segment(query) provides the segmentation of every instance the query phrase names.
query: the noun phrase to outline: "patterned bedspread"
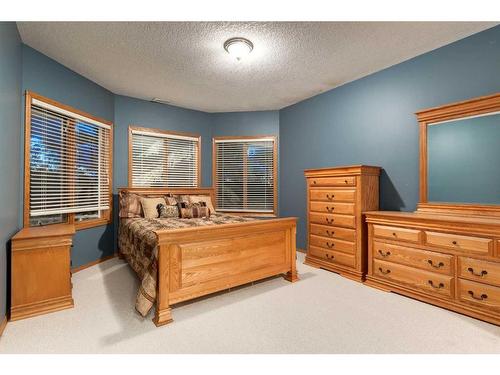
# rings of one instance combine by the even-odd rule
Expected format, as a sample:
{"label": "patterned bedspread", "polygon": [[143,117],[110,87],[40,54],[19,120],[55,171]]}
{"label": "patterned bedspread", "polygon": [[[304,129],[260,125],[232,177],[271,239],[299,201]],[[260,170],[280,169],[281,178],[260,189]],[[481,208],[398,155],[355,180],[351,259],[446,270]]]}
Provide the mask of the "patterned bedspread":
{"label": "patterned bedspread", "polygon": [[169,218],[154,219],[138,218],[121,218],[118,233],[118,245],[121,253],[140,278],[141,282],[136,301],[136,309],[142,316],[146,316],[155,302],[156,298],[157,272],[157,240],[156,231],[168,229],[177,229],[193,227],[217,225],[246,222],[255,220],[257,219],[229,215],[213,214],[208,218],[185,219]]}

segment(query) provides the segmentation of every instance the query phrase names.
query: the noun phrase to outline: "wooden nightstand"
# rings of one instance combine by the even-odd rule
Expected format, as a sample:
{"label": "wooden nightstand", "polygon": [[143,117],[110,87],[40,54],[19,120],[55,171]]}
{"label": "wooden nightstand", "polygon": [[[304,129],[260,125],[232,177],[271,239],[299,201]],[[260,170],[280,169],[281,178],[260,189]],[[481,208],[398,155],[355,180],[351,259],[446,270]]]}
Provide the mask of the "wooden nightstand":
{"label": "wooden nightstand", "polygon": [[74,306],[71,289],[70,256],[70,251],[72,244],[72,238],[75,232],[74,224],[57,224],[48,226],[25,228],[19,231],[12,239],[11,276],[11,299],[10,320],[17,320],[69,308]]}

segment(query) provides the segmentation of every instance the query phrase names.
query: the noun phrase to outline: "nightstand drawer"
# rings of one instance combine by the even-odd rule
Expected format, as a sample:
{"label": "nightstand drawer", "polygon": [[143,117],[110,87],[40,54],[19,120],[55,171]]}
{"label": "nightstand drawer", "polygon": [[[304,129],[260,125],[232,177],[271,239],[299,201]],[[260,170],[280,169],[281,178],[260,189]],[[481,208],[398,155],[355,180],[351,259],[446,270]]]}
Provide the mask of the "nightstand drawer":
{"label": "nightstand drawer", "polygon": [[472,303],[479,305],[483,307],[500,311],[500,288],[462,279],[458,279],[458,295],[460,299],[465,302]]}
{"label": "nightstand drawer", "polygon": [[459,277],[465,278],[471,280],[483,283],[492,284],[500,287],[500,263],[490,262],[471,258],[463,257],[458,257],[458,273]]}
{"label": "nightstand drawer", "polygon": [[309,248],[308,255],[315,257],[322,260],[350,267],[355,267],[355,255],[346,254],[341,252],[333,251],[317,247],[311,246]]}
{"label": "nightstand drawer", "polygon": [[346,252],[354,254],[355,250],[355,243],[347,241],[322,237],[311,235],[310,238],[310,244],[313,246],[325,248],[329,250],[332,250]]}
{"label": "nightstand drawer", "polygon": [[387,238],[387,239],[404,241],[409,242],[418,243],[420,238],[420,232],[419,230],[388,226],[374,225],[373,230],[375,237]]}
{"label": "nightstand drawer", "polygon": [[336,238],[343,239],[349,241],[355,241],[355,237],[356,233],[355,230],[339,227],[325,226],[327,225],[310,224],[310,230],[311,234],[329,238]]}
{"label": "nightstand drawer", "polygon": [[423,269],[428,271],[451,275],[453,268],[453,256],[444,254],[421,250],[406,247],[374,241],[373,246],[373,258],[380,259]]}
{"label": "nightstand drawer", "polygon": [[326,225],[333,226],[339,226],[353,228],[355,227],[355,217],[351,215],[337,215],[333,214],[313,213],[311,212],[309,217],[311,223]]}
{"label": "nightstand drawer", "polygon": [[488,238],[476,237],[434,232],[426,231],[426,244],[433,246],[442,247],[459,251],[468,251],[481,254],[487,254],[491,253],[493,245],[493,240]]}
{"label": "nightstand drawer", "polygon": [[340,189],[336,190],[332,189],[327,190],[321,189],[310,189],[310,201],[324,201],[328,202],[341,201],[350,201],[354,202],[355,196],[356,191],[352,189],[344,189],[340,190]]}
{"label": "nightstand drawer", "polygon": [[397,283],[401,283],[412,288],[421,289],[434,294],[449,297],[453,297],[453,277],[421,270],[415,268],[375,259],[373,262],[373,274],[378,277],[386,279]]}
{"label": "nightstand drawer", "polygon": [[345,177],[324,177],[310,178],[308,179],[310,187],[319,186],[356,186],[356,178],[352,176],[347,176]]}
{"label": "nightstand drawer", "polygon": [[333,203],[315,202],[311,202],[310,207],[311,211],[318,212],[328,213],[332,214],[336,213],[337,214],[355,214],[355,207],[354,203]]}

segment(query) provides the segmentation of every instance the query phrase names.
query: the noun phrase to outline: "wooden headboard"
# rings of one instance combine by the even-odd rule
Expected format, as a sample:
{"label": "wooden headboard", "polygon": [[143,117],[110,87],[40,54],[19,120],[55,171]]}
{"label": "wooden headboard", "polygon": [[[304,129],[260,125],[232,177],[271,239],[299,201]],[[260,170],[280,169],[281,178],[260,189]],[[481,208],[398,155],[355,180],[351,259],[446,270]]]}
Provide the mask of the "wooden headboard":
{"label": "wooden headboard", "polygon": [[157,195],[160,196],[168,194],[179,195],[210,195],[212,201],[215,206],[215,192],[214,188],[159,188],[137,187],[123,187],[118,189],[119,195],[120,196],[124,193],[134,193],[140,195],[144,195],[153,196]]}

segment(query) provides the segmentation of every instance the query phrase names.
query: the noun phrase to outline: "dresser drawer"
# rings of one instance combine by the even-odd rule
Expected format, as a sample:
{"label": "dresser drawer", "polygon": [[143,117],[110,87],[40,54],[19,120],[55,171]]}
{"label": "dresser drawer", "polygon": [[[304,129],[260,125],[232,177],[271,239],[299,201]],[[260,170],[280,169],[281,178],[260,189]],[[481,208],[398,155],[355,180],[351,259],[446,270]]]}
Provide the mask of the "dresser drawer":
{"label": "dresser drawer", "polygon": [[352,176],[347,176],[345,177],[328,177],[308,178],[309,186],[351,186],[356,186],[356,178]]}
{"label": "dresser drawer", "polygon": [[500,287],[491,286],[467,280],[462,279],[458,279],[458,295],[461,301],[472,303],[491,309],[500,310]]}
{"label": "dresser drawer", "polygon": [[458,262],[458,273],[459,277],[495,285],[500,287],[500,263],[489,262],[487,261],[464,257],[459,257]]}
{"label": "dresser drawer", "polygon": [[338,264],[350,267],[355,267],[355,257],[356,256],[340,252],[329,250],[313,246],[309,247],[308,255],[324,260],[328,261],[335,264]]}
{"label": "dresser drawer", "polygon": [[451,275],[453,267],[453,256],[439,253],[421,250],[375,241],[373,244],[373,257],[379,259],[406,265],[423,269],[428,271]]}
{"label": "dresser drawer", "polygon": [[310,207],[311,211],[327,213],[348,214],[355,214],[355,207],[354,203],[337,203],[339,202],[334,203],[316,202],[311,202]]}
{"label": "dresser drawer", "polygon": [[355,243],[347,241],[322,237],[311,235],[310,238],[310,244],[313,246],[325,248],[329,250],[332,250],[346,252],[354,254],[355,252]]}
{"label": "dresser drawer", "polygon": [[398,264],[375,259],[373,262],[373,274],[378,277],[414,288],[420,289],[438,295],[449,297],[453,297],[453,277],[426,271]]}
{"label": "dresser drawer", "polygon": [[310,213],[310,222],[313,223],[334,226],[340,226],[354,228],[355,226],[355,217],[351,215],[342,215],[330,214],[314,213]]}
{"label": "dresser drawer", "polygon": [[346,240],[351,241],[355,241],[355,234],[356,234],[355,230],[351,229],[314,224],[310,224],[310,233],[312,234],[329,238],[337,238]]}
{"label": "dresser drawer", "polygon": [[420,231],[418,230],[386,226],[374,225],[373,229],[373,233],[375,237],[387,238],[388,239],[404,241],[416,243],[420,242],[419,241],[420,235]]}
{"label": "dresser drawer", "polygon": [[355,190],[351,189],[344,189],[340,190],[340,189],[336,190],[332,189],[327,190],[321,189],[310,189],[310,201],[324,201],[328,202],[339,201],[350,201],[354,202],[355,198]]}
{"label": "dresser drawer", "polygon": [[442,247],[450,249],[468,251],[481,254],[487,254],[491,253],[493,243],[493,239],[484,238],[480,237],[466,236],[451,234],[434,232],[426,231],[426,244],[433,246]]}

